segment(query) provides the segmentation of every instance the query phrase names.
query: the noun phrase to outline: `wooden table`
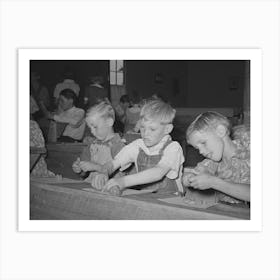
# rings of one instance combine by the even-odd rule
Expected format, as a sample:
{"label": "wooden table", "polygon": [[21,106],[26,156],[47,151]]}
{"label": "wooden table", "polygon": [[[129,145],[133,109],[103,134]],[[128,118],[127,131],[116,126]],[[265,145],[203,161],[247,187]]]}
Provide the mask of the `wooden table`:
{"label": "wooden table", "polygon": [[250,209],[245,206],[235,206],[223,204],[218,204],[207,209],[198,209],[183,205],[169,204],[158,199],[169,197],[167,195],[151,194],[136,194],[120,197],[115,197],[103,194],[92,192],[89,184],[81,181],[73,181],[69,182],[65,181],[49,183],[47,182],[41,182],[37,180],[30,183],[30,218],[32,219],[85,220],[179,220],[226,220],[239,219],[246,220],[250,219]]}

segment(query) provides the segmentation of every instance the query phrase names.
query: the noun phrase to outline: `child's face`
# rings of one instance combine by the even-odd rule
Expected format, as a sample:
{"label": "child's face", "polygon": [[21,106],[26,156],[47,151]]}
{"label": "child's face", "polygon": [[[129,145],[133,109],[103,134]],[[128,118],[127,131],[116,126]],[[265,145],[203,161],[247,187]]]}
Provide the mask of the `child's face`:
{"label": "child's face", "polygon": [[124,103],[120,102],[120,105],[122,108],[124,110],[129,107],[129,103],[127,102]]}
{"label": "child's face", "polygon": [[61,95],[59,97],[59,107],[62,108],[63,111],[65,111],[73,107],[73,101],[72,99],[68,99]]}
{"label": "child's face", "polygon": [[224,147],[224,143],[222,137],[219,137],[215,131],[208,129],[210,130],[200,131],[195,131],[189,136],[189,140],[188,143],[192,145],[194,147],[199,150],[199,153],[203,155],[205,157],[210,159],[214,161],[219,161],[222,159]]}
{"label": "child's face", "polygon": [[112,130],[113,121],[110,119],[106,119],[102,117],[96,116],[91,116],[86,119],[86,122],[91,131],[92,134],[98,139],[102,141],[106,140],[109,134]]}
{"label": "child's face", "polygon": [[141,122],[140,130],[141,136],[144,142],[144,143],[147,147],[151,147],[154,146],[160,142],[165,135],[169,134],[172,129],[171,127],[170,129],[171,124],[165,125],[167,124],[161,124],[159,121],[143,120]]}

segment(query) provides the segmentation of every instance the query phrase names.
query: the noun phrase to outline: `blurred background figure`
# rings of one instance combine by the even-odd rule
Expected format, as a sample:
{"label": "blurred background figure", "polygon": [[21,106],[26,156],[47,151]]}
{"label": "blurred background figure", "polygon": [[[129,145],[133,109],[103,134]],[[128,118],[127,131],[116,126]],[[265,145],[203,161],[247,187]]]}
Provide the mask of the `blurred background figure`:
{"label": "blurred background figure", "polygon": [[49,93],[47,87],[42,84],[41,79],[41,78],[38,72],[33,71],[31,72],[30,81],[30,95],[31,101],[33,105],[38,107],[38,110],[33,111],[32,116],[32,117],[39,125],[43,133],[44,137],[46,137],[48,129],[49,123],[44,113],[44,111],[49,110],[51,106],[50,98]]}
{"label": "blurred background figure", "polygon": [[115,128],[117,132],[123,133],[124,131],[124,126],[126,118],[126,110],[131,106],[131,102],[129,96],[126,94],[125,94],[121,96],[119,100],[119,103],[117,103],[114,109],[115,109],[116,115],[116,120],[115,122],[116,126]]}
{"label": "blurred background figure", "polygon": [[84,119],[85,111],[82,109],[75,106],[77,99],[76,93],[70,89],[65,89],[60,92],[58,103],[59,110],[53,113],[49,112],[46,112],[47,118],[51,120],[51,125],[49,130],[48,141],[51,142],[77,142],[81,141],[84,135],[85,127],[85,123]]}
{"label": "blurred background figure", "polygon": [[87,109],[99,103],[100,101],[105,99],[108,98],[108,91],[105,87],[104,89],[104,78],[101,76],[90,76],[89,79],[89,83],[85,88],[84,101],[84,105],[86,109]]}
{"label": "blurred background figure", "polygon": [[66,70],[63,75],[63,81],[57,84],[55,87],[53,95],[54,97],[55,103],[58,107],[58,99],[62,90],[67,89],[71,89],[75,94],[78,99],[80,92],[80,88],[79,84],[75,81],[74,73],[70,70]]}
{"label": "blurred background figure", "polygon": [[[40,110],[36,102],[32,96],[30,96],[30,153],[31,151],[30,158],[30,165],[31,177],[55,177],[56,175],[52,172],[48,170],[47,165],[45,159],[45,152],[40,152],[39,149],[44,150],[45,148],[45,141],[41,130],[37,122],[33,120],[33,115]],[[38,149],[36,151],[36,148],[40,148]]]}

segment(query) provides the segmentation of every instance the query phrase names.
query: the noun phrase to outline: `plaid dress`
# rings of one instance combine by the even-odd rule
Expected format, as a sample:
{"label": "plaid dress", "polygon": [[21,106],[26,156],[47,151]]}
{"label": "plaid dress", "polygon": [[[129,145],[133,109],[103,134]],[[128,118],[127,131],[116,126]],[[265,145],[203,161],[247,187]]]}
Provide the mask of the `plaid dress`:
{"label": "plaid dress", "polygon": [[[32,120],[30,120],[30,147],[37,147],[42,148],[40,147],[45,147],[45,143],[43,135],[41,130],[36,122]],[[33,169],[31,173],[31,176],[38,177],[55,177],[56,175],[52,172],[47,169],[47,165],[44,157],[41,157]]]}
{"label": "plaid dress", "polygon": [[[250,134],[248,130],[244,126],[233,129],[233,137],[236,139],[232,141],[236,146],[236,151],[232,158],[227,161],[216,162],[212,160],[208,159],[203,160],[202,162],[198,163],[195,169],[199,172],[199,171],[203,170],[226,181],[233,183],[246,184],[250,184]],[[220,200],[230,202],[234,202],[235,199],[229,199],[229,197],[221,194],[220,196]]]}

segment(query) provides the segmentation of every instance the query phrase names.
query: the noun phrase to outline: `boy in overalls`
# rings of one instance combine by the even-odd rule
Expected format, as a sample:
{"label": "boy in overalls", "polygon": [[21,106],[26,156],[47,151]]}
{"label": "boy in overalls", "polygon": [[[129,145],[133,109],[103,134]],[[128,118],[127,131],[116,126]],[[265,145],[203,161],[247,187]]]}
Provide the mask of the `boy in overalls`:
{"label": "boy in overalls", "polygon": [[110,174],[118,169],[123,170],[133,163],[135,164],[137,172],[123,177],[110,179],[103,188],[103,191],[108,192],[114,195],[121,195],[122,191],[127,188],[152,188],[153,192],[164,193],[180,193],[184,191],[181,183],[182,167],[184,160],[183,152],[179,143],[171,139],[170,133],[173,128],[172,122],[175,116],[176,111],[168,104],[160,100],[150,100],[142,108],[140,113],[141,125],[140,129],[141,135],[141,139],[137,139],[126,146],[119,152],[111,163],[103,168]]}

